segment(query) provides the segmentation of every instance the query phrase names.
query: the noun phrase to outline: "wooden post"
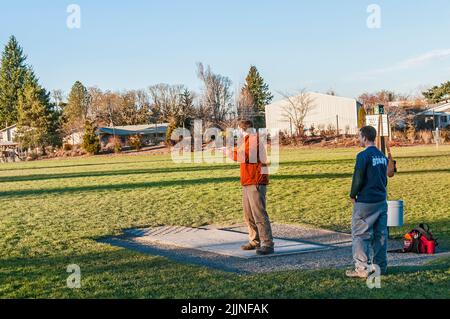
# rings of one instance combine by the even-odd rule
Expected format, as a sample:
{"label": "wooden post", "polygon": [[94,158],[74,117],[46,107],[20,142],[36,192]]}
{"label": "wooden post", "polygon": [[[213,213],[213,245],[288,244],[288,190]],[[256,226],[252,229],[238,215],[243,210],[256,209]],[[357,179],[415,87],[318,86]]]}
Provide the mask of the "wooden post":
{"label": "wooden post", "polygon": [[384,134],[383,116],[381,113],[379,116],[379,122],[380,132],[379,132],[381,139],[380,148],[381,146],[381,151],[385,156],[386,154],[386,142]]}
{"label": "wooden post", "polygon": [[377,148],[381,150],[381,123],[380,116],[379,116],[377,129],[376,146]]}

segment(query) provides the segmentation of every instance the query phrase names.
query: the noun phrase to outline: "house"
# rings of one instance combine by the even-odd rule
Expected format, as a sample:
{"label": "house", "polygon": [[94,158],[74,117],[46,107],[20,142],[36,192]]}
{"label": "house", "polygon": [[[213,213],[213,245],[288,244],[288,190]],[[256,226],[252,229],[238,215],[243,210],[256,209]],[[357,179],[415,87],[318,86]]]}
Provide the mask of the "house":
{"label": "house", "polygon": [[16,133],[17,129],[17,125],[13,125],[0,130],[0,163],[13,162],[20,158],[17,153],[17,148],[18,144],[14,141],[14,137]]}
{"label": "house", "polygon": [[83,138],[84,134],[84,131],[78,130],[77,130],[68,135],[67,135],[63,138],[63,142],[64,144],[77,145],[81,145],[82,143]]}
{"label": "house", "polygon": [[[303,121],[304,127],[307,132],[312,128],[324,130],[330,129],[338,131],[341,134],[358,134],[358,119],[359,109],[363,106],[356,99],[329,95],[318,93],[311,92],[307,93],[301,93],[311,101],[311,109],[307,113]],[[287,114],[291,109],[288,99],[284,99],[266,106],[265,112],[266,114],[266,125],[267,129],[274,129],[285,132],[289,134],[294,134],[296,129]],[[292,97],[293,101],[302,95]]]}
{"label": "house", "polygon": [[17,129],[17,125],[14,125],[10,126],[0,130],[0,143],[13,143],[14,141],[14,137],[16,133]]}
{"label": "house", "polygon": [[167,129],[168,129],[169,125],[168,123],[160,123],[158,124],[135,125],[129,126],[103,127],[98,128],[98,133],[102,147],[106,147],[106,146],[114,141],[114,137],[118,138],[123,146],[127,145],[128,139],[129,137],[139,135],[141,138],[143,145],[158,144],[161,142],[165,141]]}
{"label": "house", "polygon": [[432,107],[416,115],[416,123],[420,122],[425,124],[428,127],[433,129],[438,128],[442,129],[445,128],[450,127],[450,102]]}

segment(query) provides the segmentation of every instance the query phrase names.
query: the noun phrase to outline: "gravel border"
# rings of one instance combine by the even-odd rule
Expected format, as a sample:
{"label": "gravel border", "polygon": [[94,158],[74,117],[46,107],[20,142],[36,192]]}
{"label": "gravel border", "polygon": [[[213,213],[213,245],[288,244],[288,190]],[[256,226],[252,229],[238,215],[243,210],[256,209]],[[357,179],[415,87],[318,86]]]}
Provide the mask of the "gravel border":
{"label": "gravel border", "polygon": [[[128,249],[147,254],[165,257],[177,262],[207,267],[223,271],[242,274],[251,274],[295,270],[340,269],[352,266],[351,247],[351,235],[343,233],[309,227],[279,224],[273,224],[273,233],[275,238],[294,240],[298,240],[332,246],[332,249],[320,251],[278,256],[270,256],[262,258],[247,259],[225,256],[193,249],[188,249],[165,245],[139,242],[138,237],[130,236],[128,231],[123,236],[99,239],[98,242]],[[439,252],[435,255],[424,255],[393,253],[389,253],[389,266],[422,266],[435,259],[446,256],[450,256],[450,252]],[[203,228],[212,228],[246,233],[245,225],[234,225],[229,227],[215,226],[208,226]],[[389,240],[389,250],[402,248],[402,242],[397,240]]]}

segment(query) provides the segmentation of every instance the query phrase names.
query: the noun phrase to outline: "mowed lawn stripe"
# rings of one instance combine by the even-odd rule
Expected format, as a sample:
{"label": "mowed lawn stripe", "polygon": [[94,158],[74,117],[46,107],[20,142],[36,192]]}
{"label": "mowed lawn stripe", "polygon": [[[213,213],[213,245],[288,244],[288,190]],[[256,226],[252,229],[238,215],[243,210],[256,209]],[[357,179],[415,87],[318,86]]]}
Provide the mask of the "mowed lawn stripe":
{"label": "mowed lawn stripe", "polygon": [[[201,267],[179,264],[163,258],[145,255],[97,243],[95,239],[105,236],[118,235],[126,228],[147,227],[166,225],[183,226],[198,226],[210,224],[242,223],[241,190],[239,183],[239,166],[232,164],[173,164],[169,155],[104,156],[0,165],[0,297],[53,297],[200,298],[223,297],[239,298],[266,297],[303,297],[396,298],[416,297],[409,288],[412,284],[419,285],[423,295],[448,299],[449,260],[443,260],[420,269],[396,266],[390,275],[383,280],[383,290],[369,291],[363,282],[346,280],[341,270],[313,271],[293,271],[262,275],[242,276],[224,273]],[[280,171],[272,176],[268,196],[268,209],[273,222],[311,225],[335,230],[350,231],[351,207],[348,196],[355,156],[360,148],[345,149],[282,149]],[[399,174],[389,183],[389,198],[405,200],[405,227],[392,230],[392,235],[398,237],[419,222],[429,222],[444,248],[449,248],[450,226],[448,203],[450,184],[450,146],[443,146],[438,150],[433,146],[392,149],[398,162]],[[76,291],[68,289],[64,283],[67,277],[66,266],[73,263],[79,264],[82,270],[82,289]]]}

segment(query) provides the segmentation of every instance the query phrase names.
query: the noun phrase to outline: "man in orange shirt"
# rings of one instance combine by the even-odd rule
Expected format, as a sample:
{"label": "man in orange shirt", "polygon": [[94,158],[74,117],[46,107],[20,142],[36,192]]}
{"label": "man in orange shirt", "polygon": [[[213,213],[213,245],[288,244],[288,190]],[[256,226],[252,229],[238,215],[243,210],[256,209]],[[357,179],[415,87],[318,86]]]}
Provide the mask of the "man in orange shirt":
{"label": "man in orange shirt", "polygon": [[265,148],[260,150],[259,138],[254,128],[252,121],[244,120],[239,123],[240,130],[244,137],[244,142],[238,148],[228,149],[230,158],[240,163],[240,170],[241,184],[243,188],[243,198],[244,218],[248,227],[249,235],[249,243],[240,247],[244,250],[256,250],[257,255],[267,255],[275,253],[270,220],[266,208],[266,199],[267,185],[269,184],[267,156]]}

